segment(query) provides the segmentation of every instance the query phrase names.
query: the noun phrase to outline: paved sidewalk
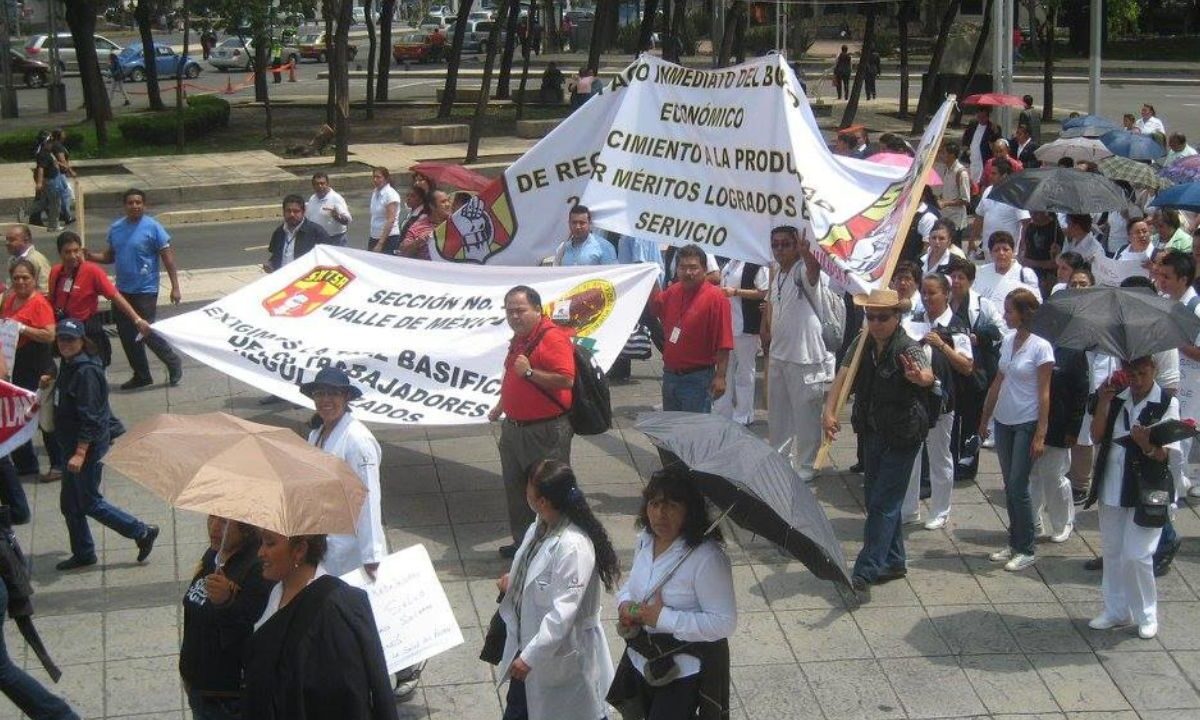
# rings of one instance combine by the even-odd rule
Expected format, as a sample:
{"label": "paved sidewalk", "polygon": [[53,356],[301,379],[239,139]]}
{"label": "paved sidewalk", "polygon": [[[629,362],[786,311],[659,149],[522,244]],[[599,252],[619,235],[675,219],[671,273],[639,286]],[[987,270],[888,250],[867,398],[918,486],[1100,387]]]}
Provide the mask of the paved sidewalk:
{"label": "paved sidewalk", "polygon": [[[1182,720],[1200,717],[1200,516],[1186,507],[1176,520],[1186,542],[1170,574],[1160,580],[1160,635],[1144,642],[1131,631],[1093,632],[1085,624],[1099,607],[1099,576],[1081,567],[1099,548],[1095,512],[1082,514],[1079,534],[1063,545],[1040,544],[1038,565],[1019,574],[1006,573],[985,556],[1004,542],[1004,503],[994,457],[986,452],[979,484],[956,486],[952,519],[946,531],[908,531],[909,577],[875,589],[869,604],[851,610],[842,594],[765,544],[741,533],[729,533],[740,615],[732,646],[735,719],[764,720],[1036,717],[1078,720]],[[68,547],[54,485],[28,484],[34,519],[18,533],[34,563],[38,626],[65,674],[57,687],[85,717],[183,720],[185,707],[176,670],[181,619],[180,598],[206,543],[201,515],[171,509],[110,469],[105,488],[110,499],[164,529],[147,565],[135,565],[133,544],[104,529],[97,533],[102,565],[65,575],[52,569]],[[508,568],[494,551],[508,537],[493,426],[451,428],[374,427],[383,447],[383,517],[394,549],[422,542],[429,551],[468,642],[430,661],[417,697],[402,707],[402,718],[497,720],[502,711],[492,668],[476,659],[495,596],[494,578]],[[614,388],[617,428],[600,437],[576,439],[573,460],[590,501],[618,547],[624,568],[630,563],[640,489],[658,462],[649,442],[632,427],[632,416],[658,402],[658,363],[635,363],[636,384]],[[188,360],[182,385],[112,395],[115,408],[128,424],[162,411],[193,413],[217,410],[300,429],[307,411],[257,405],[261,392]],[[862,516],[860,479],[834,472],[815,481],[815,488],[850,559],[858,550]],[[5,637],[16,661],[45,678],[9,622]],[[847,430],[832,454],[841,467],[853,462],[853,438]],[[129,374],[121,358],[109,375],[116,384]],[[18,717],[11,705],[0,699],[0,720]],[[614,656],[620,649],[615,633],[608,633]],[[614,617],[610,598],[604,616]]]}

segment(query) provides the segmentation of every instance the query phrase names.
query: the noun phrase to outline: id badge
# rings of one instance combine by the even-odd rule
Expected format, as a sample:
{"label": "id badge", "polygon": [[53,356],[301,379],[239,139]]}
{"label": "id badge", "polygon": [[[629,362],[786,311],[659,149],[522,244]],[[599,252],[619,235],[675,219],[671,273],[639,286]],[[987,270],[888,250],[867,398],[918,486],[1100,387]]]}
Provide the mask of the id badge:
{"label": "id badge", "polygon": [[673,328],[668,340],[673,344],[677,343],[680,337],[681,331],[680,327],[677,326]]}
{"label": "id badge", "polygon": [[63,282],[62,287],[63,292],[67,292],[68,293],[72,291],[73,287],[73,279],[69,278]]}

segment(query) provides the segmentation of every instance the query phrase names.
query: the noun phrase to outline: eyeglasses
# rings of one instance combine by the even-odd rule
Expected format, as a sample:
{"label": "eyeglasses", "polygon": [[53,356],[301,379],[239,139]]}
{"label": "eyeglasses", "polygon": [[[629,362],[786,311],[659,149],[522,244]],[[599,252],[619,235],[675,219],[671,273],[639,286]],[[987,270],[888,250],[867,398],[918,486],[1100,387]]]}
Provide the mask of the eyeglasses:
{"label": "eyeglasses", "polygon": [[868,322],[884,323],[896,317],[894,313],[865,313],[865,317]]}
{"label": "eyeglasses", "polygon": [[787,241],[778,243],[772,242],[770,246],[773,249],[784,249],[792,247],[795,245],[794,241]]}

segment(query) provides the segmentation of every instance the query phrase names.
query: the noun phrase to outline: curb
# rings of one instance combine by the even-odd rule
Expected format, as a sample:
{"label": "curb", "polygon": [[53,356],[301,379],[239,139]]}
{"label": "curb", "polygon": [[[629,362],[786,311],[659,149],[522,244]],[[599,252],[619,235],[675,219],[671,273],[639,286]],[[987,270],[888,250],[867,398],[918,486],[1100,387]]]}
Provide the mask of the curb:
{"label": "curb", "polygon": [[237,206],[225,208],[210,208],[194,210],[177,210],[158,213],[156,217],[163,225],[169,227],[190,224],[270,219],[279,217],[280,209],[277,203],[270,204]]}

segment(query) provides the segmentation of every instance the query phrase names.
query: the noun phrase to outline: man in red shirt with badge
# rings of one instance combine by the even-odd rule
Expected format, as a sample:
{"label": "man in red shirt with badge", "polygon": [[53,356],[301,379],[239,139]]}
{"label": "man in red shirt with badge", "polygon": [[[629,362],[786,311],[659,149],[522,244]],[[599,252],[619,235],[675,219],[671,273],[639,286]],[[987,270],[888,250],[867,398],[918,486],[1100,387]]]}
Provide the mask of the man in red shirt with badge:
{"label": "man in red shirt with badge", "polygon": [[514,332],[505,362],[499,402],[489,413],[489,420],[495,422],[504,414],[499,445],[512,543],[499,548],[503,557],[512,558],[535,516],[526,499],[527,470],[535,463],[548,458],[568,463],[573,432],[567,414],[571,406],[575,367],[572,342],[568,334],[543,315],[540,295],[532,287],[516,286],[505,295],[505,311],[508,323]]}
{"label": "man in red shirt with badge", "polygon": [[722,396],[726,389],[726,367],[733,344],[730,302],[718,287],[706,282],[707,256],[698,245],[692,244],[679,249],[676,255],[677,282],[651,298],[651,308],[662,323],[666,340],[662,349],[664,366],[662,390],[663,411],[711,412],[712,401]]}

